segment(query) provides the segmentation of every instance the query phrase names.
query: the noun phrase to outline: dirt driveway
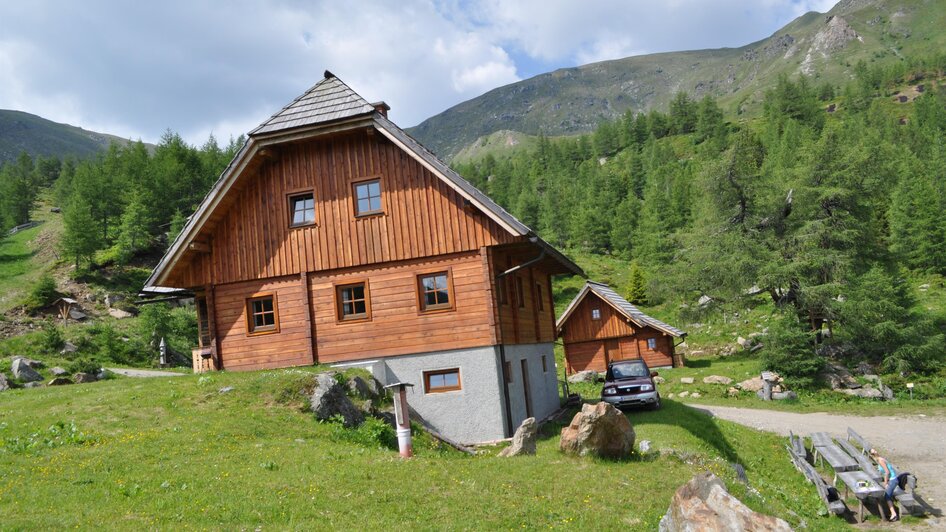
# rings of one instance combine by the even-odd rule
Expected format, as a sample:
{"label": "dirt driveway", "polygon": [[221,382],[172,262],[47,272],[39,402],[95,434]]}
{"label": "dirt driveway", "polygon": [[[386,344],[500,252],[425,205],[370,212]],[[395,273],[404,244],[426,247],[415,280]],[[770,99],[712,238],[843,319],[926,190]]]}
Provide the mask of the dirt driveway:
{"label": "dirt driveway", "polygon": [[[790,430],[802,436],[821,431],[827,432],[837,437],[846,437],[846,428],[851,427],[872,444],[879,448],[892,462],[903,470],[913,472],[918,478],[917,492],[928,505],[940,510],[946,507],[946,417],[918,415],[878,416],[874,417],[850,416],[822,413],[795,413],[767,410],[716,406],[688,405],[717,417],[758,429],[773,432],[787,436]],[[937,523],[946,525],[943,518],[938,518]]]}

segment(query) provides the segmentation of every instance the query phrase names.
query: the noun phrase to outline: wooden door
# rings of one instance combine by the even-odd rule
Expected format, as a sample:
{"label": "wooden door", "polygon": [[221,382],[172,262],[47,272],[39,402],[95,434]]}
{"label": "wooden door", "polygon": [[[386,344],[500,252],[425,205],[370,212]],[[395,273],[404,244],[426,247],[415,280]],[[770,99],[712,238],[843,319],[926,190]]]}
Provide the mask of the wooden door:
{"label": "wooden door", "polygon": [[616,339],[610,339],[604,341],[605,353],[605,363],[606,365],[613,361],[623,360],[621,353],[619,341]]}
{"label": "wooden door", "polygon": [[528,367],[526,359],[521,359],[521,365],[522,377],[526,411],[526,417],[533,417],[533,412],[531,398],[531,393],[530,389]]}

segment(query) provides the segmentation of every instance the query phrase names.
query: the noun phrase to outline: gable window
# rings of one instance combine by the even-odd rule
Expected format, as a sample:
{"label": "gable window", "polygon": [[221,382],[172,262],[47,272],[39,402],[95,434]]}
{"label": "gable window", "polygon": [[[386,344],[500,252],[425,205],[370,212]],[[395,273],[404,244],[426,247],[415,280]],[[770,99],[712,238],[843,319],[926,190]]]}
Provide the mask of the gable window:
{"label": "gable window", "polygon": [[274,294],[267,294],[253,297],[246,300],[246,312],[247,334],[251,335],[278,332],[279,330],[278,313]]}
{"label": "gable window", "polygon": [[355,206],[355,215],[359,216],[382,213],[381,198],[380,179],[372,179],[374,180],[358,182],[354,184]]}
{"label": "gable window", "polygon": [[368,290],[366,282],[359,282],[350,284],[340,285],[336,287],[336,298],[339,320],[358,320],[370,318],[370,304]]}
{"label": "gable window", "polygon": [[591,316],[593,320],[600,320],[601,318],[601,312],[599,308],[593,308],[591,311]]}
{"label": "gable window", "polygon": [[462,388],[460,378],[460,373],[458,367],[450,369],[424,372],[424,381],[425,393],[437,393],[461,390]]}
{"label": "gable window", "polygon": [[542,288],[540,284],[536,282],[535,287],[535,291],[538,308],[539,312],[544,310],[544,304],[542,294]]}
{"label": "gable window", "polygon": [[517,276],[515,280],[516,280],[516,294],[518,306],[520,309],[525,307],[524,297],[523,282],[522,278]]}
{"label": "gable window", "polygon": [[648,338],[647,341],[647,347],[650,349],[655,350],[656,348],[656,338]]}
{"label": "gable window", "polygon": [[453,308],[449,278],[449,272],[445,271],[418,276],[418,285],[420,300],[420,307],[422,311],[449,309]]}
{"label": "gable window", "polygon": [[289,200],[291,216],[290,223],[291,227],[296,227],[310,225],[315,222],[314,196],[312,192],[288,196]]}

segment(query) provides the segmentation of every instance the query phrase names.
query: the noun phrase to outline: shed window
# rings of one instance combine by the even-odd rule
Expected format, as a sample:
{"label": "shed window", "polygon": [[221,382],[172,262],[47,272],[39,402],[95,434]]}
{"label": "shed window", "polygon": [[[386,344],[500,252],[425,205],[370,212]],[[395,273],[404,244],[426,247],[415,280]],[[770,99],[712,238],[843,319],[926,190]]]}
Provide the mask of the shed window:
{"label": "shed window", "polygon": [[305,193],[290,196],[289,199],[291,215],[290,226],[295,227],[313,224],[315,220],[314,197],[312,193]]}
{"label": "shed window", "polygon": [[449,285],[449,276],[448,272],[438,272],[418,276],[418,284],[421,310],[426,311],[452,308],[451,296]]}
{"label": "shed window", "polygon": [[655,350],[656,348],[656,338],[648,338],[647,341],[647,347],[650,349]]}
{"label": "shed window", "polygon": [[361,282],[351,284],[341,285],[336,287],[336,298],[338,309],[338,315],[340,320],[351,320],[366,319],[370,317],[370,305],[367,287],[367,283]]}
{"label": "shed window", "polygon": [[462,389],[460,378],[460,373],[458,367],[450,369],[424,372],[424,379],[425,393],[438,393],[458,390]]}
{"label": "shed window", "polygon": [[593,320],[600,320],[601,318],[601,313],[599,308],[593,308],[591,311],[591,316]]}
{"label": "shed window", "polygon": [[274,294],[270,294],[249,298],[246,303],[247,323],[247,330],[248,334],[259,334],[273,332],[278,332],[278,313]]}
{"label": "shed window", "polygon": [[355,212],[357,216],[382,213],[381,200],[380,179],[360,182],[354,185],[355,197]]}

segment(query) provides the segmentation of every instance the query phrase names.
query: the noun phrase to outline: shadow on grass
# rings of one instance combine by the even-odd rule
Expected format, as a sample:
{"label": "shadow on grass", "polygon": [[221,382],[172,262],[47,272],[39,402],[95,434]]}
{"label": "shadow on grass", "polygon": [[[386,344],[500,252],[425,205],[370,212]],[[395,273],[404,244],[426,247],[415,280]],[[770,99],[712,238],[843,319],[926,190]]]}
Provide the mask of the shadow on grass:
{"label": "shadow on grass", "polygon": [[713,361],[706,359],[687,359],[685,362],[685,367],[690,368],[707,368],[711,366]]}
{"label": "shadow on grass", "polygon": [[37,253],[35,252],[18,253],[4,254],[0,254],[0,265],[7,263],[15,263],[25,261],[29,259]]}
{"label": "shadow on grass", "polygon": [[[624,411],[632,425],[647,423],[677,426],[686,430],[696,438],[701,440],[714,449],[725,459],[730,462],[742,463],[738,454],[720,430],[715,419],[704,410],[688,407],[680,403],[663,399],[661,410],[654,411],[638,410],[628,410]],[[561,421],[545,423],[539,430],[538,439],[543,441],[559,437],[562,429],[568,425],[579,409],[570,409]],[[629,461],[641,461],[647,459],[635,452]]]}

